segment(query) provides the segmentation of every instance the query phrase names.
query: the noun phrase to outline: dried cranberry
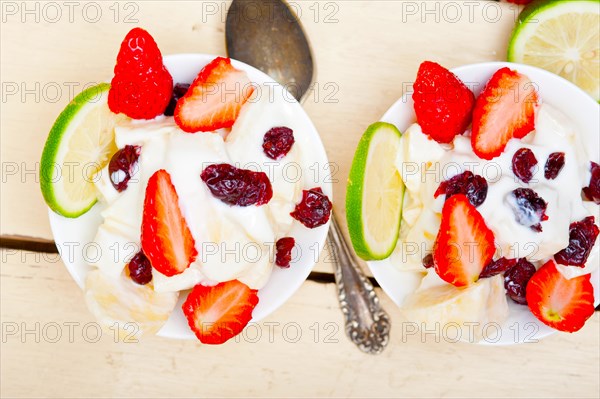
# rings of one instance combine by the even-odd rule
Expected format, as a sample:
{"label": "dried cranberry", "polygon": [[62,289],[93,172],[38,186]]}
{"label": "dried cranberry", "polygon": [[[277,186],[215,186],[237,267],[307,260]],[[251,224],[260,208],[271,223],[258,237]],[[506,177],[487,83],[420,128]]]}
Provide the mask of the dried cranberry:
{"label": "dried cranberry", "polygon": [[177,83],[174,87],[172,92],[172,96],[168,105],[164,112],[164,116],[173,116],[176,105],[179,99],[183,97],[187,92],[191,84]]}
{"label": "dried cranberry", "polygon": [[477,207],[483,203],[487,197],[488,185],[486,179],[479,175],[475,175],[470,171],[466,171],[461,174],[455,176],[441,183],[434,195],[435,198],[442,194],[446,194],[446,200],[456,194],[465,194],[473,206]]}
{"label": "dried cranberry", "polygon": [[516,265],[518,259],[509,259],[502,257],[492,262],[485,266],[480,275],[479,278],[485,278],[492,277],[496,275],[504,272]]}
{"label": "dried cranberry", "polygon": [[278,240],[276,244],[276,259],[275,261],[276,265],[282,268],[289,268],[291,260],[291,253],[295,245],[295,240],[291,237],[285,237]]}
{"label": "dried cranberry", "polygon": [[599,229],[594,222],[595,220],[594,216],[589,216],[582,220],[570,224],[569,239],[569,245],[564,249],[555,254],[554,257],[557,263],[564,265],[571,265],[580,267],[584,267],[588,257],[594,245],[599,233]]}
{"label": "dried cranberry", "polygon": [[514,155],[512,161],[512,165],[513,173],[521,180],[527,184],[532,178],[535,171],[535,167],[538,162],[535,156],[531,150],[526,148],[520,148]]}
{"label": "dried cranberry", "polygon": [[527,284],[536,271],[535,266],[524,258],[518,260],[515,266],[511,268],[505,273],[504,280],[505,289],[507,290],[507,295],[514,301],[519,304],[525,305],[527,304],[526,295],[526,290]]}
{"label": "dried cranberry", "polygon": [[152,269],[151,264],[149,260],[142,251],[139,251],[130,261],[128,265],[129,274],[132,280],[138,284],[145,285],[149,283],[152,279]]}
{"label": "dried cranberry", "polygon": [[565,162],[565,153],[561,152],[555,152],[550,154],[546,162],[545,166],[544,175],[546,179],[551,180],[555,179],[558,175],[564,166]]}
{"label": "dried cranberry", "polygon": [[597,204],[600,204],[600,165],[596,164],[595,162],[591,162],[591,175],[590,182],[588,187],[583,188],[583,191],[588,200],[593,201]]}
{"label": "dried cranberry", "polygon": [[137,162],[142,148],[138,146],[126,145],[125,147],[117,151],[112,157],[109,163],[108,169],[111,182],[114,188],[119,192],[124,191],[127,187],[129,181],[136,170]]}
{"label": "dried cranberry", "polygon": [[422,259],[422,263],[425,268],[428,269],[434,267],[434,263],[433,256],[432,254],[428,254]]}
{"label": "dried cranberry", "polygon": [[310,228],[314,228],[322,225],[328,222],[332,208],[332,204],[328,197],[323,193],[322,188],[318,187],[308,190],[303,190],[303,194],[301,202],[297,204],[294,211],[290,215],[307,227]]}
{"label": "dried cranberry", "polygon": [[545,213],[547,206],[546,200],[538,196],[536,192],[528,188],[519,188],[514,190],[509,196],[508,204],[512,207],[517,221],[520,224],[528,227],[537,232],[541,232],[542,230],[541,222],[547,220],[548,217]]}
{"label": "dried cranberry", "polygon": [[201,175],[201,179],[205,182],[212,194],[223,202],[231,205],[246,206],[255,205],[259,206],[268,203],[272,197],[273,193],[271,184],[267,175],[263,172],[257,172],[245,169],[238,168],[229,164],[213,164],[205,168]]}
{"label": "dried cranberry", "polygon": [[263,149],[266,156],[274,160],[278,160],[284,157],[291,149],[295,141],[294,138],[292,129],[285,127],[273,127],[264,135],[263,144]]}

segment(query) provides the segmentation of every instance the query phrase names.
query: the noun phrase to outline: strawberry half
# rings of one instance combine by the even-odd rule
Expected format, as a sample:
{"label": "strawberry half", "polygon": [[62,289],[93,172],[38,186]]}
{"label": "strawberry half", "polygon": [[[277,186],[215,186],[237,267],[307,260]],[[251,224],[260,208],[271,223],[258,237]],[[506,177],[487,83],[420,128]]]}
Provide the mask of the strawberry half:
{"label": "strawberry half", "polygon": [[253,93],[254,89],[246,73],[233,67],[229,58],[218,57],[203,68],[188,90],[185,96],[178,100],[174,113],[176,124],[184,131],[192,133],[200,131],[205,132],[223,128],[230,128],[237,118],[243,105]]}
{"label": "strawberry half", "polygon": [[236,280],[231,280],[211,287],[196,285],[188,296],[182,307],[190,327],[200,341],[206,344],[221,344],[240,333],[252,318],[252,313],[259,300],[257,295],[257,291]]}
{"label": "strawberry half", "polygon": [[155,41],[148,32],[140,28],[134,28],[127,35],[121,45],[117,58],[117,63],[114,69],[115,74],[111,82],[108,98],[108,104],[111,111],[115,113],[122,113],[134,119],[152,119],[164,112],[171,98],[173,83],[172,77],[163,64],[162,56]]}
{"label": "strawberry half", "polygon": [[489,160],[500,155],[511,138],[522,138],[534,130],[535,110],[538,100],[538,95],[533,82],[526,76],[505,67],[495,73],[477,99],[473,113],[472,134],[471,141],[474,152],[481,158]]}
{"label": "strawberry half", "polygon": [[531,312],[543,323],[560,331],[569,332],[575,332],[582,328],[585,323],[594,313],[594,294],[589,274],[570,279],[566,279],[557,269],[554,261],[547,261],[532,277],[529,281],[526,290],[526,299]]}
{"label": "strawberry half", "polygon": [[458,287],[468,286],[477,281],[484,267],[491,262],[495,250],[493,233],[486,225],[481,215],[464,194],[457,194],[446,200],[442,212],[442,218],[440,228],[434,246],[433,258],[436,272],[443,280]]}
{"label": "strawberry half", "polygon": [[141,240],[142,249],[154,269],[163,274],[170,277],[183,272],[195,259],[197,255],[194,240],[179,207],[179,199],[170,177],[166,170],[161,169],[154,173],[149,180],[146,190],[143,213]]}
{"label": "strawberry half", "polygon": [[417,120],[423,132],[439,143],[450,143],[456,135],[462,134],[467,128],[471,120],[471,116],[475,100],[474,96],[470,89],[451,72],[437,63],[425,61],[420,66],[414,86],[414,92],[412,96],[414,103],[414,108]]}

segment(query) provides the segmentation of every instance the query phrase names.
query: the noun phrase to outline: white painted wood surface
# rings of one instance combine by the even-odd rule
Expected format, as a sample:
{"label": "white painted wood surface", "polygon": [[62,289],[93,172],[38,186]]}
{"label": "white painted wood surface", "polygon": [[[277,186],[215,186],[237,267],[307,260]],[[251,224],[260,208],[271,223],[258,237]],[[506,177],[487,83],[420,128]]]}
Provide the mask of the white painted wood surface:
{"label": "white painted wood surface", "polygon": [[[293,396],[366,397],[598,397],[600,393],[599,319],[598,314],[577,334],[557,334],[539,343],[508,347],[487,347],[436,341],[430,336],[403,334],[401,315],[382,292],[380,296],[394,323],[389,347],[380,357],[361,354],[345,338],[333,284],[306,282],[287,304],[239,341],[212,348],[190,341],[177,341],[152,337],[137,343],[117,342],[106,332],[94,344],[94,336],[93,318],[84,306],[82,295],[57,257],[7,250],[1,251],[1,340],[0,396],[89,397]],[[51,239],[46,212],[37,181],[37,168],[46,135],[58,113],[84,84],[109,79],[119,43],[128,30],[139,25],[152,32],[164,54],[191,52],[225,54],[224,21],[228,2],[157,1],[76,3],[73,7],[57,1],[61,16],[46,2],[25,3],[3,1],[0,37],[2,95],[0,125],[2,184],[0,207],[0,233]],[[339,165],[335,195],[336,212],[343,217],[345,183],[354,149],[364,129],[379,117],[409,86],[421,61],[428,58],[448,66],[504,59],[506,43],[517,14],[514,6],[489,2],[435,1],[302,1],[292,2],[311,40],[317,65],[315,89],[304,105],[320,132],[331,160]],[[314,270],[330,272],[330,265],[320,262]],[[73,329],[73,340],[69,341],[69,324]],[[55,344],[56,330],[62,335]],[[126,16],[139,22],[127,23]],[[302,333],[295,343],[295,331]]]}

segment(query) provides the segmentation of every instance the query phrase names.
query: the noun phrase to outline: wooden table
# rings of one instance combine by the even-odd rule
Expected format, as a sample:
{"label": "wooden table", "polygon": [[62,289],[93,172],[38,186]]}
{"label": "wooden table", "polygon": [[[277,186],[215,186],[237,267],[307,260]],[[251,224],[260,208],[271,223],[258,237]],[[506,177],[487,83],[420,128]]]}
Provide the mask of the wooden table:
{"label": "wooden table", "polygon": [[[391,342],[382,356],[363,355],[346,339],[331,277],[331,265],[320,260],[315,269],[321,278],[307,281],[289,302],[238,340],[219,347],[202,346],[194,341],[177,341],[156,337],[137,342],[123,342],[106,333],[98,335],[80,292],[56,255],[4,249],[1,254],[1,396],[67,397],[252,396],[457,397],[598,397],[600,393],[600,318],[597,313],[578,334],[557,334],[538,343],[507,347],[488,347],[436,341],[432,335],[407,334],[396,307],[382,292],[378,291],[393,323]],[[48,131],[56,115],[83,85],[109,78],[121,38],[134,26],[143,26],[153,34],[164,54],[188,52],[224,54],[224,21],[228,2],[157,1],[115,2],[1,2],[1,144],[2,184],[0,208],[2,242],[27,246],[34,239],[52,239],[37,179],[39,157]],[[345,182],[354,148],[365,128],[379,117],[408,88],[422,59],[431,59],[450,67],[471,63],[504,59],[505,47],[519,8],[491,2],[325,1],[292,1],[312,42],[318,69],[315,89],[304,105],[320,132],[331,161],[339,165],[335,195],[336,212],[343,216]]]}

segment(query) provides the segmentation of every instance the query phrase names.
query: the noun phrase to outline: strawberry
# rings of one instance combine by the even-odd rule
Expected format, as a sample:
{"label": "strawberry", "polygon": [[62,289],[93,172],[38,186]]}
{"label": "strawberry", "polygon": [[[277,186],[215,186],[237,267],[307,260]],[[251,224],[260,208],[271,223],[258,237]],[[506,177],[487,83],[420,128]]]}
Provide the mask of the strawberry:
{"label": "strawberry", "polygon": [[450,143],[456,135],[462,134],[468,126],[471,120],[471,114],[475,101],[474,96],[470,89],[451,72],[438,64],[430,61],[425,61],[420,66],[414,86],[413,98],[415,114],[423,132],[439,143]]}
{"label": "strawberry", "polygon": [[457,194],[446,200],[442,212],[442,218],[440,228],[434,246],[434,266],[437,273],[443,280],[458,287],[469,286],[478,280],[485,266],[491,262],[495,250],[493,233],[486,225],[481,215],[464,194]]}
{"label": "strawberry", "polygon": [[505,67],[497,71],[488,82],[476,101],[473,116],[471,144],[475,154],[481,158],[489,160],[500,155],[511,138],[522,138],[534,130],[535,109],[538,102],[538,96],[534,83],[530,81],[528,77],[524,75]]}
{"label": "strawberry", "polygon": [[543,323],[560,331],[569,332],[575,332],[582,328],[585,323],[594,313],[594,295],[589,273],[584,275],[567,280],[557,269],[554,261],[547,261],[532,277],[527,284],[526,297],[528,305],[532,313]]}
{"label": "strawberry", "polygon": [[252,313],[259,300],[257,291],[236,280],[231,280],[211,287],[196,285],[188,296],[182,307],[190,327],[200,341],[206,344],[221,344],[240,333],[252,318]]}
{"label": "strawberry", "polygon": [[506,0],[507,2],[519,5],[524,5],[528,4],[534,0]]}
{"label": "strawberry", "polygon": [[254,89],[246,73],[233,67],[229,58],[218,57],[203,68],[188,90],[185,96],[178,101],[174,112],[174,117],[177,124],[182,130],[192,133],[200,131],[205,132],[223,128],[230,128],[237,118],[243,105],[253,93]]}
{"label": "strawberry", "polygon": [[117,63],[114,69],[115,74],[111,82],[108,98],[108,104],[111,111],[115,113],[122,113],[134,119],[151,119],[159,115],[163,114],[171,98],[173,84],[173,80],[170,74],[164,66],[161,53],[155,41],[148,32],[140,28],[134,28],[127,35],[123,41],[117,59]]}
{"label": "strawberry", "polygon": [[149,180],[146,190],[143,212],[141,242],[143,251],[154,269],[163,274],[170,277],[183,272],[195,260],[197,253],[193,237],[178,205],[179,199],[168,172],[162,169],[153,174]]}

